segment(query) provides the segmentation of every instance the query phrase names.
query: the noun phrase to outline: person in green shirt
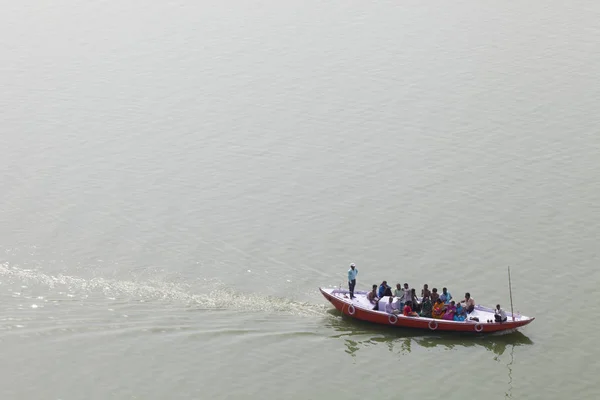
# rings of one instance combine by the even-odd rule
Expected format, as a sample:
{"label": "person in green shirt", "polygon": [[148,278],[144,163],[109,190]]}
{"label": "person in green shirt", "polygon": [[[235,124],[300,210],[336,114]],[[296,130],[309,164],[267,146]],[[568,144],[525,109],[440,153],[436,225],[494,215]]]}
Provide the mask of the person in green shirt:
{"label": "person in green shirt", "polygon": [[397,283],[396,288],[394,291],[394,297],[401,298],[403,297],[404,293],[404,292],[400,283]]}
{"label": "person in green shirt", "polygon": [[425,317],[430,318],[432,317],[432,305],[431,301],[429,297],[425,297],[421,305],[421,311],[420,313],[421,317]]}

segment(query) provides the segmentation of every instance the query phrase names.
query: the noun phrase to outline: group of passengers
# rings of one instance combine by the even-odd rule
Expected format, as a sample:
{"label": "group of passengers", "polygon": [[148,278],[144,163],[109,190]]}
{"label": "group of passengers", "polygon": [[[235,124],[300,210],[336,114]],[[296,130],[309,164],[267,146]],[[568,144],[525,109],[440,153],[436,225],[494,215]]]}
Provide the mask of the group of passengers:
{"label": "group of passengers", "polygon": [[[421,291],[421,301],[417,298],[415,288],[409,288],[408,283],[404,283],[403,287],[398,283],[395,290],[392,293],[392,289],[384,280],[380,286],[373,285],[372,291],[368,293],[367,298],[374,306],[374,310],[384,311],[390,314],[398,314],[402,313],[405,316],[418,317],[422,317],[455,321],[465,321],[475,308],[475,302],[468,292],[465,295],[464,299],[459,302],[455,302],[450,292],[444,286],[441,295],[435,287],[430,291],[426,283]],[[495,312],[495,321],[487,321],[490,322],[503,322],[507,320],[506,314],[497,304]],[[385,304],[385,310],[379,310],[379,300],[386,296],[389,296],[389,302]],[[474,316],[473,320],[479,320]],[[394,302],[394,297],[398,300]]]}

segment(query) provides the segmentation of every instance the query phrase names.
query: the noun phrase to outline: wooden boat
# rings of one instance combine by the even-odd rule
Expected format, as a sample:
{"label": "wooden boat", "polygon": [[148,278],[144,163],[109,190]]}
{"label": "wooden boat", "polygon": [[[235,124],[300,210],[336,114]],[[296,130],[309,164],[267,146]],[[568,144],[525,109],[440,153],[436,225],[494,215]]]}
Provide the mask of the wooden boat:
{"label": "wooden boat", "polygon": [[[334,307],[349,317],[373,323],[398,327],[424,329],[435,331],[469,332],[476,333],[489,333],[513,330],[531,323],[535,318],[518,314],[513,317],[512,313],[506,312],[507,321],[499,323],[486,321],[494,319],[494,309],[476,304],[474,311],[469,314],[467,321],[454,321],[421,317],[410,317],[401,315],[389,314],[383,311],[375,311],[373,306],[367,298],[368,291],[354,291],[355,298],[350,301],[348,289],[319,288],[324,297],[334,305]],[[385,304],[389,301],[389,297],[385,296],[380,301],[380,309],[385,309]],[[479,321],[469,320],[477,317]]]}

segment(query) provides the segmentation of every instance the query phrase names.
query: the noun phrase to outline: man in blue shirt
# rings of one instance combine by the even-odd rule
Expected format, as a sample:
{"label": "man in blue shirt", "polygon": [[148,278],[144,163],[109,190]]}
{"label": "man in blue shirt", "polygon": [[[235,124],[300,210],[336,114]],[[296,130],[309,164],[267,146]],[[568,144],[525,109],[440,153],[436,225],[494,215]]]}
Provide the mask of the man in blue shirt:
{"label": "man in blue shirt", "polygon": [[452,295],[451,294],[447,289],[446,287],[443,288],[443,292],[440,296],[440,298],[445,304],[449,304],[452,299]]}
{"label": "man in blue shirt", "polygon": [[378,297],[381,298],[385,296],[392,296],[391,289],[387,284],[387,281],[383,281],[379,288],[378,293]]}
{"label": "man in blue shirt", "polygon": [[350,299],[353,299],[355,297],[354,294],[354,290],[356,283],[356,277],[358,273],[358,271],[354,263],[352,263],[349,270],[348,271],[348,280],[350,296]]}

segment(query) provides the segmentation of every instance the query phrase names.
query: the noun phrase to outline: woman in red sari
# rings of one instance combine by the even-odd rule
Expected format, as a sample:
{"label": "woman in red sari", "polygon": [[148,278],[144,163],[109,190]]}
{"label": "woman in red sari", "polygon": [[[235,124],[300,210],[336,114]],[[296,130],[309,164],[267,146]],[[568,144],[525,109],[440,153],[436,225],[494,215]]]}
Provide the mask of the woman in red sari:
{"label": "woman in red sari", "polygon": [[412,303],[411,301],[408,301],[404,307],[403,311],[403,315],[405,316],[416,317],[420,316],[414,311],[413,311],[411,307]]}

